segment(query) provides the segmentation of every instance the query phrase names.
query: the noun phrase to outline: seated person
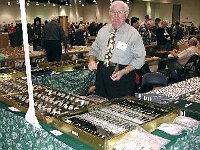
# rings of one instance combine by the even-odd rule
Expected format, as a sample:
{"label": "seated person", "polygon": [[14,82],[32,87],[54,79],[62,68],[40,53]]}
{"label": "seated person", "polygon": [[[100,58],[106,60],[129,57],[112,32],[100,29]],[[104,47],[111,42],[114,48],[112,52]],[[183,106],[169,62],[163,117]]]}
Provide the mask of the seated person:
{"label": "seated person", "polygon": [[[189,47],[186,49],[182,51],[175,50],[171,51],[169,56],[177,57],[177,61],[174,67],[177,68],[178,66],[178,68],[186,64],[192,55],[196,54],[198,50],[197,47],[197,42],[198,44],[197,38],[193,37],[189,39],[188,44]],[[170,64],[172,64],[171,62]]]}
{"label": "seated person", "polygon": [[184,80],[189,74],[182,69],[184,69],[183,67],[188,61],[197,51],[197,46],[196,48],[197,43],[198,43],[196,38],[190,38],[188,42],[189,47],[186,49],[182,51],[174,50],[170,52],[169,57],[173,57],[177,59],[173,59],[169,61],[168,60],[167,67],[168,67],[167,74],[168,78],[172,81],[170,82],[176,82]]}

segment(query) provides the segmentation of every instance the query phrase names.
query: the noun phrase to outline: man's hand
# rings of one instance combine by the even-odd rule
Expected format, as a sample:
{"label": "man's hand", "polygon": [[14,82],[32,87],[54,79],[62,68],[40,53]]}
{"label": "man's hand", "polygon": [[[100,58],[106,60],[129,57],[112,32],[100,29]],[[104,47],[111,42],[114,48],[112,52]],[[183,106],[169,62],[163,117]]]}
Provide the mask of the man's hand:
{"label": "man's hand", "polygon": [[88,69],[91,71],[93,71],[97,69],[96,57],[92,56],[90,56],[89,59],[88,65]]}
{"label": "man's hand", "polygon": [[89,61],[88,65],[88,69],[91,71],[93,71],[97,69],[97,65],[96,61]]}
{"label": "man's hand", "polygon": [[110,77],[113,81],[119,81],[124,74],[125,73],[121,70],[116,72],[114,71]]}
{"label": "man's hand", "polygon": [[109,77],[114,81],[119,81],[123,75],[125,75],[134,70],[135,70],[135,67],[131,66],[133,65],[128,65],[128,66],[121,70],[119,70],[115,68],[115,69],[111,76]]}

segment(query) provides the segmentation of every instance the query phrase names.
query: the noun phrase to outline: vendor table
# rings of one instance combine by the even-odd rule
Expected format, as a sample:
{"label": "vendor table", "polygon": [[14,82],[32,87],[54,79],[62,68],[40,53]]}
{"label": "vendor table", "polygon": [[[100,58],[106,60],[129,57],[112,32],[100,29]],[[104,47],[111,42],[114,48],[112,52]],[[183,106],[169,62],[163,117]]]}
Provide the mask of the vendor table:
{"label": "vendor table", "polygon": [[[8,105],[0,102],[0,150],[10,150],[14,149],[23,150],[27,149],[40,150],[55,150],[53,149],[60,150],[90,150],[94,149],[82,143],[65,134],[56,136],[50,132],[56,129],[54,127],[41,121],[39,122],[43,129],[35,129],[33,126],[26,122],[24,118],[25,114],[20,112],[13,112],[9,109]],[[172,136],[163,132],[159,130],[154,130],[153,134],[172,140],[164,149],[171,150],[200,150],[200,125],[193,129],[189,129],[184,132],[178,136]]]}

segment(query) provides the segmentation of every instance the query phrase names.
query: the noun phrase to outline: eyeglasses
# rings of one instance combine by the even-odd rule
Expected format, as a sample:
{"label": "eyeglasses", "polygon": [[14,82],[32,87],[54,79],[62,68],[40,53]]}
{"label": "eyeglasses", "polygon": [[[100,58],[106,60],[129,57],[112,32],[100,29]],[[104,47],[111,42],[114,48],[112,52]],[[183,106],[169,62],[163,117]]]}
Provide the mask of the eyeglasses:
{"label": "eyeglasses", "polygon": [[126,13],[127,11],[122,10],[118,11],[110,10],[110,14],[113,15],[122,15]]}

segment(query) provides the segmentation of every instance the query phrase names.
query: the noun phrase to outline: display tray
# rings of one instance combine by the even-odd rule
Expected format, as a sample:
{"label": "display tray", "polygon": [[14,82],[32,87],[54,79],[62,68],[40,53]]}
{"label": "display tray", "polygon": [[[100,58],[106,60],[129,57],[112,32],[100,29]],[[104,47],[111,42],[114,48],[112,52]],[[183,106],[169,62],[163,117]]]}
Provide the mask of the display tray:
{"label": "display tray", "polygon": [[[24,93],[28,92],[28,89],[27,82],[26,78],[6,78],[8,79],[0,80],[0,95],[11,94]],[[40,90],[44,88],[43,86],[35,84],[33,84],[33,90]]]}
{"label": "display tray", "polygon": [[[95,95],[87,97],[79,96],[74,94],[70,94],[55,90],[48,88],[39,90],[33,92],[34,105],[39,118],[40,119],[48,123],[50,122],[48,118],[52,117],[71,116],[83,113],[93,109],[96,106],[109,104],[110,103],[107,99],[96,96]],[[13,94],[9,94],[1,95],[0,98],[1,101],[20,110],[24,112],[26,112],[29,106],[29,99],[27,91],[26,93]]]}
{"label": "display tray", "polygon": [[97,149],[102,149],[109,150],[113,149],[116,142],[120,139],[128,132],[134,129],[139,125],[143,127],[147,131],[151,132],[157,128],[161,123],[166,122],[173,122],[174,118],[178,116],[179,110],[171,108],[164,106],[164,107],[143,101],[135,100],[131,100],[120,99],[113,101],[113,104],[101,107],[98,107],[90,112],[77,115],[71,117],[65,116],[54,118],[53,123],[56,128],[69,135],[80,141],[85,143]]}
{"label": "display tray", "polygon": [[187,97],[186,96],[185,100],[193,102],[198,103],[200,104],[200,90],[196,90],[196,91],[192,93]]}
{"label": "display tray", "polygon": [[[6,95],[2,96],[0,96],[0,101],[6,104],[15,108],[16,108],[22,112],[25,112],[26,113],[28,109],[28,105],[27,107],[22,106],[21,104],[14,101],[10,99],[8,99],[4,96]],[[36,115],[38,119],[43,121],[48,124],[51,123],[52,123],[53,119],[53,118],[49,116],[45,116],[37,111],[36,110]]]}
{"label": "display tray", "polygon": [[9,72],[9,69],[7,73],[0,73],[0,80],[2,80],[12,78],[24,77],[25,76],[25,72],[21,72],[12,70]]}
{"label": "display tray", "polygon": [[48,69],[46,68],[51,69],[54,71],[58,72],[70,70],[82,68],[86,68],[87,66],[87,59],[77,59],[79,60],[70,61],[72,60],[56,62],[40,63],[39,65],[41,67],[39,68]]}

